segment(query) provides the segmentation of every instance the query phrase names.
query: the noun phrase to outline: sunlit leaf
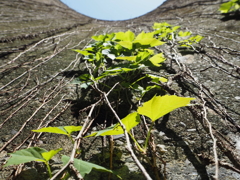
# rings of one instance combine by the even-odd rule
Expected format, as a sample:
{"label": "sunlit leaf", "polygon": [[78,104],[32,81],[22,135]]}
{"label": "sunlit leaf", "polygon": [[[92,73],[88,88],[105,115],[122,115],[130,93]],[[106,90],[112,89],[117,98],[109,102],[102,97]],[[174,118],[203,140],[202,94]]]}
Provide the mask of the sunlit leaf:
{"label": "sunlit leaf", "polygon": [[116,33],[110,33],[112,34],[107,34],[105,38],[105,41],[110,41],[114,38],[115,34]]}
{"label": "sunlit leaf", "polygon": [[42,157],[47,161],[48,161],[56,154],[63,149],[61,148],[54,150],[49,150],[51,151],[41,153]]}
{"label": "sunlit leaf", "polygon": [[63,128],[69,133],[67,134],[71,134],[73,132],[80,131],[82,128],[82,126],[63,126]]}
{"label": "sunlit leaf", "polygon": [[110,69],[106,70],[106,72],[119,72],[123,71],[126,72],[134,70],[135,69],[130,68],[116,67],[118,68]]}
{"label": "sunlit leaf", "polygon": [[[75,168],[79,171],[83,178],[84,178],[86,174],[89,174],[92,170],[93,169],[104,172],[114,173],[114,172],[101,166],[88,162],[78,159],[74,158],[74,160],[73,164]],[[63,155],[62,158],[63,165],[67,164],[70,159],[70,157]],[[121,177],[117,175],[117,177],[121,179]]]}
{"label": "sunlit leaf", "polygon": [[89,51],[83,50],[74,49],[73,51],[77,52],[85,56],[91,55],[92,53],[87,52]]}
{"label": "sunlit leaf", "polygon": [[151,47],[162,45],[166,42],[164,42],[160,41],[153,37],[155,33],[153,32],[147,33],[146,34],[143,30],[136,38],[134,41],[134,43],[138,43],[142,45],[149,45]]}
{"label": "sunlit leaf", "polygon": [[146,39],[152,39],[154,35],[154,32],[150,32],[146,33],[143,31],[139,34],[138,35],[135,39],[135,41]]}
{"label": "sunlit leaf", "polygon": [[197,43],[200,42],[203,38],[203,36],[197,35],[195,36],[193,36],[188,39],[192,41],[193,41]]}
{"label": "sunlit leaf", "polygon": [[150,47],[159,46],[165,44],[165,42],[157,40],[157,39],[154,38],[151,38],[147,39],[135,40],[134,43],[138,43],[142,45],[149,45]]}
{"label": "sunlit leaf", "polygon": [[129,41],[130,42],[134,40],[135,36],[135,35],[132,31],[129,31],[125,32],[121,32],[115,33],[114,41],[115,40],[126,41]]}
{"label": "sunlit leaf", "polygon": [[[124,132],[120,124],[118,123],[114,125],[106,128],[102,130],[95,132],[88,136],[85,137],[97,136],[114,135],[119,135],[124,133]],[[128,115],[120,121],[124,124],[127,131],[129,131],[134,127],[140,123],[140,117],[138,113],[136,112],[135,112]]]}
{"label": "sunlit leaf", "polygon": [[31,130],[34,132],[46,132],[59,134],[70,135],[72,132],[81,130],[82,126],[61,126],[59,127],[47,127],[36,130]]}
{"label": "sunlit leaf", "polygon": [[167,82],[169,80],[165,78],[160,76],[155,75],[147,74],[147,77],[149,77],[153,80],[151,81],[154,82],[159,83],[159,81],[163,82]]}
{"label": "sunlit leaf", "polygon": [[138,113],[136,112],[134,112],[128,115],[123,119],[121,120],[123,124],[124,124],[127,131],[129,132],[133,127],[137,126],[140,122],[140,117]]}
{"label": "sunlit leaf", "polygon": [[116,59],[125,60],[132,61],[136,61],[137,57],[138,56],[119,56],[121,57],[116,57]]}
{"label": "sunlit leaf", "polygon": [[192,33],[188,31],[184,32],[183,31],[179,31],[178,35],[181,37],[183,37],[190,36]]}
{"label": "sunlit leaf", "polygon": [[44,127],[46,128],[42,128],[37,130],[31,130],[34,132],[46,132],[60,134],[68,135],[67,131],[64,130],[64,129],[57,127]]}
{"label": "sunlit leaf", "polygon": [[130,41],[119,41],[121,42],[116,42],[123,47],[127,48],[127,49],[131,50],[132,48],[133,43]]}
{"label": "sunlit leaf", "polygon": [[167,95],[163,96],[155,96],[150,100],[144,103],[142,107],[139,107],[137,111],[138,111],[139,114],[144,115],[148,117],[153,121],[154,121],[165,115],[170,112],[180,107],[186,106],[191,103],[190,102],[190,101],[196,99],[194,98],[180,97],[173,95]]}
{"label": "sunlit leaf", "polygon": [[164,55],[163,57],[163,53],[160,53],[155,55],[149,59],[153,65],[158,66],[156,67],[162,66],[159,64],[165,61]]}
{"label": "sunlit leaf", "polygon": [[149,57],[152,53],[151,51],[145,51],[143,52],[139,52],[137,56],[138,59],[140,60],[144,60]]}
{"label": "sunlit leaf", "polygon": [[118,123],[117,125],[115,125],[111,126],[99,131],[93,133],[85,137],[99,136],[114,135],[119,135],[124,133],[123,129],[122,128]]}
{"label": "sunlit leaf", "polygon": [[224,3],[221,4],[219,10],[221,13],[227,13],[238,10],[240,7],[240,2],[237,2],[240,0],[231,0],[231,1]]}
{"label": "sunlit leaf", "polygon": [[179,29],[180,27],[181,26],[176,26],[172,28],[173,32]]}
{"label": "sunlit leaf", "polygon": [[84,51],[94,51],[94,47],[90,46],[86,48],[85,47]]}
{"label": "sunlit leaf", "polygon": [[161,77],[160,76],[159,81],[164,82],[168,82],[168,79],[164,78],[165,77]]}
{"label": "sunlit leaf", "polygon": [[161,23],[154,23],[153,28],[154,29],[160,29],[164,27],[169,27],[173,26],[165,22]]}
{"label": "sunlit leaf", "polygon": [[97,36],[92,36],[92,40],[93,39],[96,41],[103,41],[105,37],[105,35],[101,35]]}

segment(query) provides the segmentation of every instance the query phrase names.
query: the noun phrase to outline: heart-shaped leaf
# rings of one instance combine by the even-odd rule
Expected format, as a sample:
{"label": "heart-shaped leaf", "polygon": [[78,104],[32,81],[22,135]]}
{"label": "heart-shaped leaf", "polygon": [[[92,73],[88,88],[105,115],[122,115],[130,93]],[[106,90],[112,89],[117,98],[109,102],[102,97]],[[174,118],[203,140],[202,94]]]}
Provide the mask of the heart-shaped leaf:
{"label": "heart-shaped leaf", "polygon": [[[85,137],[97,136],[114,135],[119,135],[124,133],[124,132],[120,124],[118,123],[114,125],[106,128],[102,130],[95,132],[88,136]],[[128,132],[134,127],[140,123],[140,117],[138,113],[136,112],[134,112],[128,115],[120,121],[126,126],[125,127]]]}
{"label": "heart-shaped leaf", "polygon": [[61,148],[54,150],[49,150],[51,151],[41,153],[42,157],[47,161],[48,161],[55,155],[60,151],[63,149]]}
{"label": "heart-shaped leaf", "polygon": [[4,166],[16,165],[28,162],[35,161],[45,162],[49,161],[52,157],[60,151],[63,149],[61,148],[60,148],[56,150],[52,150],[48,152],[48,151],[42,148],[36,147],[30,147],[32,148],[24,149],[20,150],[13,153],[10,153],[11,157],[7,160],[7,162]]}
{"label": "heart-shaped leaf", "polygon": [[149,59],[154,66],[160,67],[161,65],[159,64],[165,61],[165,58],[162,53],[160,53],[155,55]]}
{"label": "heart-shaped leaf", "polygon": [[180,97],[173,95],[166,95],[164,96],[155,96],[150,100],[144,103],[142,107],[139,107],[137,111],[138,111],[139,114],[144,115],[148,117],[153,121],[154,121],[172,111],[180,107],[186,106],[191,103],[190,102],[190,101],[196,99],[194,98]]}
{"label": "heart-shaped leaf", "polygon": [[62,126],[58,127],[47,127],[36,130],[31,130],[34,132],[46,132],[59,134],[70,135],[72,132],[79,131],[81,130],[82,126]]}
{"label": "heart-shaped leaf", "polygon": [[[83,178],[84,178],[86,174],[89,174],[92,170],[93,169],[104,172],[114,173],[113,171],[105,168],[101,166],[88,162],[78,159],[74,158],[74,162],[73,164],[75,168],[79,171]],[[69,161],[70,157],[63,155],[62,157],[62,161],[64,165]],[[121,179],[121,177],[117,175],[118,178]]]}

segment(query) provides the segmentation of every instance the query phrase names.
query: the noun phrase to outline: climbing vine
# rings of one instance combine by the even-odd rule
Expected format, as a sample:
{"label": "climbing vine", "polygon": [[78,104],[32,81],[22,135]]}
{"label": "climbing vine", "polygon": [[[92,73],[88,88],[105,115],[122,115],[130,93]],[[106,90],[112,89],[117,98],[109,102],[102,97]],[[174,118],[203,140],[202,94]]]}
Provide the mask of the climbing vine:
{"label": "climbing vine", "polygon": [[[190,50],[194,50],[196,45],[204,38],[199,35],[194,35],[189,31],[182,31],[180,26],[175,26],[165,23],[154,23],[153,27],[153,31],[136,34],[132,31],[103,34],[91,37],[93,41],[83,49],[74,49],[74,51],[82,55],[81,61],[84,65],[83,72],[85,72],[75,79],[72,83],[78,85],[83,91],[96,92],[98,96],[94,97],[98,101],[91,105],[86,122],[81,126],[73,126],[51,127],[42,128],[32,131],[38,133],[55,133],[65,135],[69,138],[73,145],[73,150],[70,156],[62,155],[63,168],[56,174],[52,173],[49,161],[54,155],[61,151],[64,147],[54,150],[48,151],[39,147],[33,147],[17,151],[12,153],[5,166],[15,165],[32,161],[36,161],[45,163],[50,178],[54,179],[69,166],[74,170],[77,176],[81,179],[93,169],[113,173],[115,172],[98,165],[78,159],[81,150],[79,146],[82,138],[86,138],[100,136],[108,136],[125,134],[126,140],[126,147],[139,168],[147,179],[152,179],[135,154],[133,148],[144,157],[149,153],[150,149],[154,149],[154,139],[151,131],[154,126],[154,122],[168,113],[180,107],[188,106],[194,98],[186,97],[181,97],[174,95],[170,95],[157,83],[168,83],[168,75],[161,74],[160,71],[164,71],[164,63],[167,58],[163,51],[161,53],[161,47],[168,46],[179,48],[184,48]],[[103,105],[102,101],[109,107],[109,111],[113,114],[116,121],[110,126],[99,131],[91,132],[88,136],[86,133],[91,122],[91,117],[94,107]],[[149,127],[147,126],[146,136],[144,144],[140,145],[131,130],[144,121],[146,126],[146,118],[150,121]],[[131,104],[132,109],[125,109],[127,115],[122,118],[119,117],[118,106],[113,105],[114,100],[118,103],[127,103]],[[62,179],[67,179],[70,173],[66,171]],[[74,138],[72,132],[79,132],[78,136]],[[154,167],[158,166],[156,162],[150,165]],[[157,171],[155,177],[159,176]]]}

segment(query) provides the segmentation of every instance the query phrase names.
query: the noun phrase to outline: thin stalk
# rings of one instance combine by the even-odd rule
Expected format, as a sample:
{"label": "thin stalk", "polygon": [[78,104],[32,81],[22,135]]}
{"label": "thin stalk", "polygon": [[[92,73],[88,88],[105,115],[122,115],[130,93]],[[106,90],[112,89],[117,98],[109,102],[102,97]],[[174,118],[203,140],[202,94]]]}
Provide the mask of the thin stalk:
{"label": "thin stalk", "polygon": [[52,172],[48,162],[45,162],[45,163],[47,167],[48,173],[50,178],[52,178]]}
{"label": "thin stalk", "polygon": [[131,133],[128,133],[132,139],[135,143],[137,147],[141,152],[145,153],[146,152],[139,144],[136,140],[132,135]]}
{"label": "thin stalk", "polygon": [[148,131],[147,137],[145,143],[144,148],[145,152],[147,149],[150,137],[152,128],[153,128],[154,123],[152,122],[149,130]]}
{"label": "thin stalk", "polygon": [[72,143],[73,145],[75,143],[71,135],[68,136]]}

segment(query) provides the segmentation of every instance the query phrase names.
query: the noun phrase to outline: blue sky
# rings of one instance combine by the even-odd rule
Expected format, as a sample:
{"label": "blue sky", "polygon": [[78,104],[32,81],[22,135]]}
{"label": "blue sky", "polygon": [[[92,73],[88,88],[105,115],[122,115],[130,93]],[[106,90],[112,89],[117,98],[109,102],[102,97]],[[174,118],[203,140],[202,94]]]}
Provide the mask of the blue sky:
{"label": "blue sky", "polygon": [[64,3],[76,11],[83,14],[97,19],[108,20],[124,20],[134,18],[142,15],[153,10],[163,3],[166,0],[60,0]]}

